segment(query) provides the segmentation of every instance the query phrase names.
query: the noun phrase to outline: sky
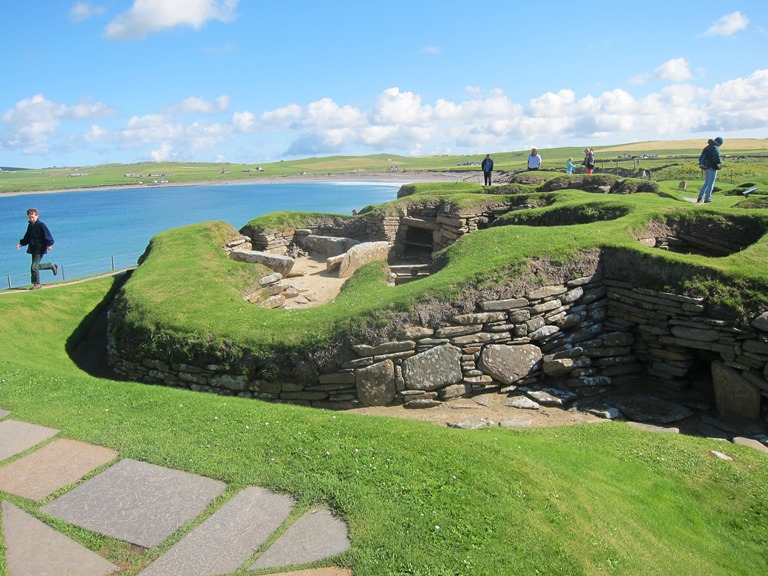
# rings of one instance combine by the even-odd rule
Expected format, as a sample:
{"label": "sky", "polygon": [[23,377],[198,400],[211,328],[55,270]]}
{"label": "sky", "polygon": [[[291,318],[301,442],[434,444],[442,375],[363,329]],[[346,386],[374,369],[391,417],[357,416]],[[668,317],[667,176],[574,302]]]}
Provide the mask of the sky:
{"label": "sky", "polygon": [[259,163],[298,158],[382,153],[415,156],[442,154],[482,155],[495,152],[564,146],[598,146],[642,141],[700,138],[768,138],[768,1],[694,1],[488,2],[396,0],[386,2],[217,0],[3,0],[3,32],[0,36],[0,166],[34,168],[156,161]]}

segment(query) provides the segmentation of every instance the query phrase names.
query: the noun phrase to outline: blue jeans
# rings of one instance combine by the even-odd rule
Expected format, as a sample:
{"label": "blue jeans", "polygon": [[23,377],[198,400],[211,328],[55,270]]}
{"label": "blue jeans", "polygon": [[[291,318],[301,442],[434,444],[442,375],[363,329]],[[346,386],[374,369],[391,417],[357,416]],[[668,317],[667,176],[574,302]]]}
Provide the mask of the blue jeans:
{"label": "blue jeans", "polygon": [[42,264],[41,261],[43,254],[32,253],[31,274],[31,284],[40,284],[39,277],[39,270],[53,270],[53,264],[48,262]]}
{"label": "blue jeans", "polygon": [[705,180],[703,185],[699,192],[697,200],[698,201],[710,202],[718,171],[712,168],[704,170],[704,176]]}

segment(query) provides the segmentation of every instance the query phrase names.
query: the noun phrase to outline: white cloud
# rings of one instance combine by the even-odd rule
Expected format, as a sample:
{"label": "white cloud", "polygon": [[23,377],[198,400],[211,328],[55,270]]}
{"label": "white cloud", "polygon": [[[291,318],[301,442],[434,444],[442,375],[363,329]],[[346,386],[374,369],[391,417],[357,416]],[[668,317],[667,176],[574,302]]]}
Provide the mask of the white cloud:
{"label": "white cloud", "polygon": [[745,29],[749,23],[749,19],[739,11],[737,11],[726,15],[717,20],[704,34],[704,36],[730,36],[741,30]]}
{"label": "white cloud", "polygon": [[[236,162],[251,156],[270,157],[388,152],[401,154],[464,153],[474,154],[496,150],[517,150],[535,146],[595,145],[662,138],[688,138],[716,134],[733,137],[738,133],[754,136],[768,130],[768,68],[706,88],[685,82],[674,82],[641,97],[621,88],[583,96],[570,89],[544,93],[526,102],[516,102],[500,89],[468,95],[466,100],[438,99],[427,103],[420,94],[395,87],[382,91],[367,108],[323,98],[303,105],[293,103],[257,114],[248,110],[238,110],[219,122],[208,122],[211,113],[227,112],[231,103],[226,95],[215,99],[189,98],[159,114],[136,115],[117,126],[92,121],[109,117],[112,112],[106,104],[85,100],[72,106],[50,101],[39,94],[19,102],[0,115],[0,149],[16,150],[28,154],[68,153],[85,143],[114,158],[116,150],[134,150],[139,158],[172,159],[188,161],[221,158],[237,150]],[[77,133],[78,122],[90,120],[88,127]],[[67,138],[62,133],[69,127],[74,127]],[[680,67],[668,66],[679,74]]]}
{"label": "white cloud", "polygon": [[693,77],[686,59],[681,57],[669,60],[654,70],[654,76],[662,80],[672,82],[684,82],[689,80]]}
{"label": "white cloud", "polygon": [[0,122],[8,126],[9,135],[2,139],[4,148],[18,149],[27,154],[45,154],[51,150],[51,141],[57,137],[62,121],[68,120],[85,121],[105,118],[113,114],[113,110],[103,103],[84,100],[72,106],[53,102],[47,99],[40,93],[30,98],[21,100],[11,109],[3,113],[0,117]]}
{"label": "white cloud", "polygon": [[213,100],[209,100],[199,97],[189,97],[180,103],[168,107],[167,111],[172,113],[193,114],[211,114],[228,111],[230,104],[230,96],[222,95]]}
{"label": "white cloud", "polygon": [[440,54],[442,53],[442,49],[440,47],[432,45],[426,45],[422,50],[423,53],[435,55]]}
{"label": "white cloud", "polygon": [[685,82],[693,78],[688,62],[685,58],[681,57],[669,60],[658,67],[651,73],[640,73],[631,77],[628,81],[630,85],[637,85],[644,84],[653,78],[656,78],[663,81],[676,83]]}
{"label": "white cloud", "polygon": [[107,27],[105,31],[107,38],[118,40],[140,39],[152,33],[179,26],[190,26],[198,31],[209,20],[215,20],[226,22],[233,20],[238,0],[163,0],[159,3],[155,0],[134,0],[133,4],[129,11],[115,18]]}
{"label": "white cloud", "polygon": [[71,7],[69,16],[71,20],[76,23],[83,21],[92,17],[104,15],[106,9],[102,6],[94,6],[86,2],[78,2]]}

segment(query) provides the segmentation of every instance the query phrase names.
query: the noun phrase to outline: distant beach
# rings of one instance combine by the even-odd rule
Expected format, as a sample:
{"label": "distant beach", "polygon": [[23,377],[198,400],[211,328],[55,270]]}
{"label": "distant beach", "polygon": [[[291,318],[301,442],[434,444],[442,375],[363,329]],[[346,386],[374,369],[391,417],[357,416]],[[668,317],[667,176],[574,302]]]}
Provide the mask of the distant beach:
{"label": "distant beach", "polygon": [[345,173],[309,174],[223,180],[177,182],[172,181],[154,184],[124,184],[77,188],[42,190],[37,191],[5,192],[0,189],[0,196],[6,197],[22,195],[119,190],[173,187],[242,185],[277,184],[294,182],[307,183],[317,182],[322,183],[377,183],[400,184],[431,182],[447,182],[482,181],[482,172],[478,171],[435,172],[429,171],[404,171],[364,172]]}

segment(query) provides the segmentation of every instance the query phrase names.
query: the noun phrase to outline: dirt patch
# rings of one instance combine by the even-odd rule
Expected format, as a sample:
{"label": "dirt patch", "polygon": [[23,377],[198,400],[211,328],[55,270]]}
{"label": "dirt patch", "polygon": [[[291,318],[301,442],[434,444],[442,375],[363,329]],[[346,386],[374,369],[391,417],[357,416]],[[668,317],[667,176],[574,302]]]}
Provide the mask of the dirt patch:
{"label": "dirt patch", "polygon": [[490,393],[468,398],[460,398],[447,401],[438,406],[427,408],[407,408],[400,406],[365,407],[345,410],[345,413],[373,416],[380,416],[425,421],[440,425],[456,424],[465,420],[487,419],[495,425],[517,428],[532,428],[601,422],[605,420],[574,408],[564,409],[542,406],[538,409],[523,409],[509,406],[510,396],[502,393]]}
{"label": "dirt patch", "polygon": [[294,265],[287,281],[298,288],[303,298],[287,300],[284,309],[302,309],[322,305],[333,301],[348,278],[339,278],[336,273],[327,271],[325,257],[301,256],[294,259]]}

